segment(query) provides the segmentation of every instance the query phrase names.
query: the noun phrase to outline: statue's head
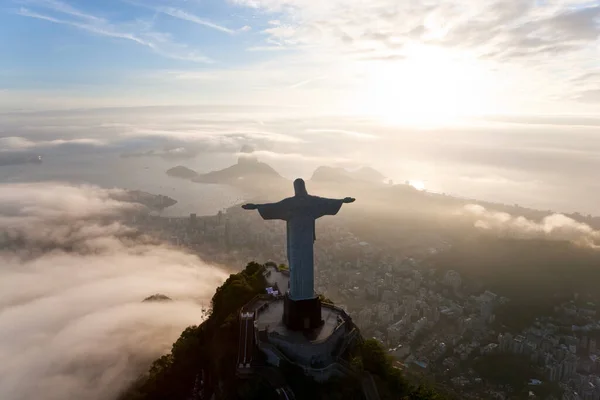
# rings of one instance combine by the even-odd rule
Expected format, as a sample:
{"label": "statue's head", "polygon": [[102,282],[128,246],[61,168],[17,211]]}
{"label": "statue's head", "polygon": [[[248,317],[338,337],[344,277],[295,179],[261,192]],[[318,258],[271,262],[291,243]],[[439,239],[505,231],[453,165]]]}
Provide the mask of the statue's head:
{"label": "statue's head", "polygon": [[304,180],[300,178],[299,178],[294,181],[294,187],[295,195],[297,196],[308,195],[305,184]]}

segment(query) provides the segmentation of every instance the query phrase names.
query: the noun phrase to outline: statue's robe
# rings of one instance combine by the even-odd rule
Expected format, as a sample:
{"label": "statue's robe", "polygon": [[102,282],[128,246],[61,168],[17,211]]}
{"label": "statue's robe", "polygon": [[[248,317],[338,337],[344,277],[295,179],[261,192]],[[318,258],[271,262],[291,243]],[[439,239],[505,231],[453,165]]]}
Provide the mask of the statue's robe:
{"label": "statue's robe", "polygon": [[314,255],[313,244],[316,239],[315,220],[326,215],[336,215],[343,204],[343,200],[331,199],[308,195],[290,197],[276,203],[256,205],[262,218],[266,220],[278,219],[287,221],[287,254],[290,271],[290,299],[295,300],[303,300],[315,298],[314,285]]}

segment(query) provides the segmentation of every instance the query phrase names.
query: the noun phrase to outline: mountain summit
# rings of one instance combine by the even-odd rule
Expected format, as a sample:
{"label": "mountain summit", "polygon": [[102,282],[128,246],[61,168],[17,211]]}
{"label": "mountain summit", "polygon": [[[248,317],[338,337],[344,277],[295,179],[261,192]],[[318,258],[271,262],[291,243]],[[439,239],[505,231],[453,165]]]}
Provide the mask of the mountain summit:
{"label": "mountain summit", "polygon": [[[257,313],[248,312],[250,308],[259,307],[261,312],[268,314],[275,305],[267,306],[269,299],[273,299],[274,293],[267,291],[269,267],[251,261],[241,273],[231,275],[223,285],[217,289],[211,303],[212,309],[209,317],[200,325],[188,327],[173,345],[170,352],[155,361],[147,373],[140,377],[126,392],[121,394],[118,400],[136,400],[265,399],[319,399],[328,400],[341,399],[368,400],[372,399],[425,400],[443,400],[448,398],[428,387],[411,385],[399,368],[395,367],[383,347],[375,339],[363,339],[349,316],[345,317],[349,328],[357,338],[346,346],[328,349],[338,354],[336,362],[325,369],[321,368],[318,361],[313,361],[313,366],[304,368],[298,365],[298,360],[290,359],[276,348],[277,332],[267,335],[264,330],[256,343],[252,320]],[[280,354],[282,358],[277,368],[269,364],[269,357],[275,353]],[[316,379],[312,376],[317,372],[336,372],[328,379]],[[307,347],[320,349],[324,345],[317,340],[316,344]]]}
{"label": "mountain summit", "polygon": [[240,156],[238,163],[224,169],[210,172],[205,174],[201,174],[191,179],[195,182],[204,183],[230,184],[234,185],[242,183],[241,181],[257,179],[262,181],[266,180],[280,180],[284,179],[278,172],[269,165],[259,161],[253,157],[248,157]]}
{"label": "mountain summit", "polygon": [[261,185],[268,184],[272,182],[279,182],[285,179],[273,168],[264,162],[260,162],[254,153],[254,149],[248,145],[241,147],[237,163],[226,168],[202,174],[183,166],[177,166],[166,171],[167,175],[179,178],[188,179],[199,183],[222,184],[227,184],[235,186],[245,186],[255,180],[261,183]]}

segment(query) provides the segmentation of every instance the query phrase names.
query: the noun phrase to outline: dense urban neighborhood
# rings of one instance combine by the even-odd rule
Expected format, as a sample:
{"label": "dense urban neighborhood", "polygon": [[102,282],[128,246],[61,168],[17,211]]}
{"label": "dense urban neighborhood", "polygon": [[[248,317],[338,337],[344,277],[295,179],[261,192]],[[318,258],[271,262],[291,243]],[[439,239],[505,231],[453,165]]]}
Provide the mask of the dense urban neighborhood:
{"label": "dense urban neighborhood", "polygon": [[[595,303],[585,301],[573,293],[572,299],[554,306],[551,310],[518,327],[503,312],[503,308],[512,301],[453,270],[438,269],[432,260],[435,255],[450,249],[453,243],[440,235],[416,232],[409,249],[400,243],[394,247],[369,241],[368,237],[358,237],[348,229],[347,218],[319,220],[317,227],[315,249],[315,283],[317,292],[332,300],[351,315],[365,337],[375,338],[386,347],[398,366],[410,374],[442,384],[451,391],[459,392],[465,398],[489,398],[494,399],[527,398],[572,400],[600,400],[600,352],[597,348],[600,332]],[[213,216],[195,216],[170,218],[153,215],[137,216],[129,223],[176,246],[188,249],[207,261],[230,267],[242,266],[251,261],[286,264],[285,222],[264,221],[258,216],[234,206]]]}

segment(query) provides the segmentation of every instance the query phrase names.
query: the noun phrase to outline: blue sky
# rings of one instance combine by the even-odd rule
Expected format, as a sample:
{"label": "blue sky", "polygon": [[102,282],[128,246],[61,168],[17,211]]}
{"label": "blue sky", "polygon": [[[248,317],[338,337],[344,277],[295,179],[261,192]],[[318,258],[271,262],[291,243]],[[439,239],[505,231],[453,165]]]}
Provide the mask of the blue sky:
{"label": "blue sky", "polygon": [[[531,204],[571,196],[567,203],[586,209],[597,207],[597,199],[585,195],[597,186],[600,114],[600,3],[587,0],[413,0],[169,0],[43,0],[0,0],[0,151],[38,151],[59,156],[105,152],[154,151],[153,157],[187,156],[191,162],[213,153],[226,154],[232,158],[243,144],[252,144],[263,158],[288,175],[310,174],[317,165],[371,165],[396,179],[426,180],[428,188],[485,198],[485,193],[530,196],[516,201]],[[162,108],[140,108],[136,106],[167,106]]]}
{"label": "blue sky", "polygon": [[424,119],[442,121],[466,115],[518,113],[551,114],[559,113],[594,114],[600,102],[600,64],[598,60],[600,25],[599,1],[579,0],[526,1],[518,0],[452,0],[401,2],[394,0],[210,0],[4,0],[0,7],[0,109],[198,104],[257,104],[300,105],[322,111],[374,114],[389,122],[397,122],[397,109],[404,109],[404,122],[421,124]]}
{"label": "blue sky", "polygon": [[5,2],[0,12],[0,35],[5,39],[0,42],[0,51],[9,57],[0,58],[1,86],[7,88],[22,88],[33,87],[60,88],[87,83],[99,85],[115,83],[128,71],[179,69],[200,69],[216,65],[223,68],[259,60],[264,54],[244,50],[261,44],[265,38],[260,32],[267,24],[268,20],[255,10],[218,1],[180,1],[148,3],[116,0],[98,1],[72,1],[68,3],[54,0],[12,1]]}

